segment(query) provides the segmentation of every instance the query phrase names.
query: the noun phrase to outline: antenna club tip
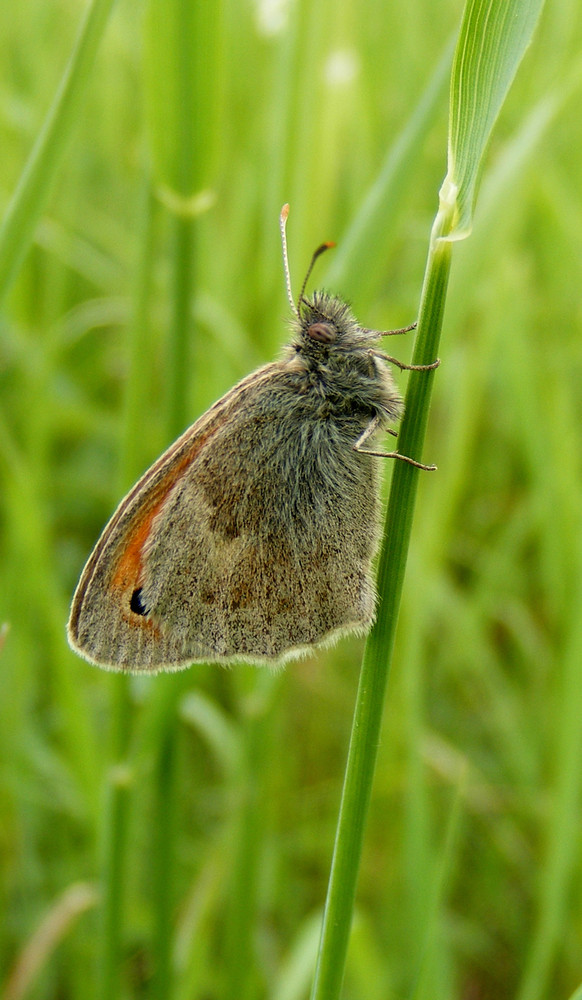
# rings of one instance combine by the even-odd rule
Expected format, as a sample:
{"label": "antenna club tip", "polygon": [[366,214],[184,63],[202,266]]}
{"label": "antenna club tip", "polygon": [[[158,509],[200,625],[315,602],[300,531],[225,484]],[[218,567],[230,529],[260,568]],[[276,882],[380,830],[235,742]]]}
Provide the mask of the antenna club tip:
{"label": "antenna club tip", "polygon": [[287,218],[290,210],[290,207],[288,203],[285,203],[282,208],[281,210],[280,217],[282,221],[286,221]]}

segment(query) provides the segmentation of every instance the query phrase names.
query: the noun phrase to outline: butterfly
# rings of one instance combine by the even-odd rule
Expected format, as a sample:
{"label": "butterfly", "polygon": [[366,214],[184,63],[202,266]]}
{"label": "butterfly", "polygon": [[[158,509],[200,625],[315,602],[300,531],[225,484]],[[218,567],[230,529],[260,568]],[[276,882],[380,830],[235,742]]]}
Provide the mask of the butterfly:
{"label": "butterfly", "polygon": [[379,452],[367,447],[374,435],[402,417],[403,403],[387,363],[424,370],[438,366],[406,366],[378,350],[379,338],[411,329],[380,332],[360,326],[345,301],[323,291],[304,294],[315,260],[333,244],[324,243],[315,250],[296,305],[291,292],[286,239],[287,204],[280,217],[286,287],[293,315],[291,340],[279,360],[263,365],[232,388],[172,444],[122,500],[99,539],[83,571],[72,601],[68,630],[69,645],[88,661],[109,669],[137,672],[181,669],[194,662],[254,662],[277,666],[350,632],[364,633],[374,621],[376,593],[370,569],[379,537],[378,457],[393,457],[422,469],[433,469],[396,452]]}

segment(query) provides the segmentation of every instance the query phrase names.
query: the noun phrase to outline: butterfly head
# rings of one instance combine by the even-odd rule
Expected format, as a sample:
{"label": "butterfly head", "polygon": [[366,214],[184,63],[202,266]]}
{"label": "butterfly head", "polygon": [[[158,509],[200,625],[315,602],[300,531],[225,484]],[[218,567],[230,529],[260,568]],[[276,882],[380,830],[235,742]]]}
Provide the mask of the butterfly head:
{"label": "butterfly head", "polygon": [[296,350],[316,357],[333,353],[343,354],[366,349],[370,346],[370,332],[361,328],[347,304],[341,299],[324,291],[315,291],[309,298],[302,297],[299,302],[296,316],[293,324],[296,335],[295,344]]}
{"label": "butterfly head", "polygon": [[360,327],[347,304],[337,297],[322,291],[315,291],[311,297],[304,296],[306,286],[316,261],[325,251],[335,246],[333,242],[322,243],[313,253],[296,305],[292,294],[288,260],[286,234],[286,222],[290,206],[284,205],[280,217],[280,227],[282,243],[284,271],[289,302],[294,315],[293,327],[296,337],[293,346],[296,351],[315,359],[327,358],[331,354],[343,354],[365,349],[370,346],[370,342],[378,338],[382,334]]}

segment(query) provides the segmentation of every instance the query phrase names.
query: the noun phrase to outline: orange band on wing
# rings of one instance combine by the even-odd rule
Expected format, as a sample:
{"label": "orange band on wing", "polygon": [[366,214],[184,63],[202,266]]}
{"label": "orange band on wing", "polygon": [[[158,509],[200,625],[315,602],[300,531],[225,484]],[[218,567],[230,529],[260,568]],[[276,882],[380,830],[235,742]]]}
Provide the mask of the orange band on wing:
{"label": "orange band on wing", "polygon": [[217,429],[215,425],[209,432],[193,441],[191,446],[179,462],[168,471],[153,488],[148,504],[145,500],[140,508],[139,502],[126,539],[126,543],[111,582],[111,588],[125,590],[130,588],[134,589],[139,586],[142,572],[143,550],[151,531],[152,522],[170,493],[184,472],[193,461],[207,440]]}
{"label": "orange band on wing", "polygon": [[135,589],[138,585],[142,567],[142,558],[143,548],[149,536],[152,522],[161,507],[165,496],[156,505],[145,513],[130,537],[122,555],[115,573],[111,581],[111,588],[125,590],[129,588]]}

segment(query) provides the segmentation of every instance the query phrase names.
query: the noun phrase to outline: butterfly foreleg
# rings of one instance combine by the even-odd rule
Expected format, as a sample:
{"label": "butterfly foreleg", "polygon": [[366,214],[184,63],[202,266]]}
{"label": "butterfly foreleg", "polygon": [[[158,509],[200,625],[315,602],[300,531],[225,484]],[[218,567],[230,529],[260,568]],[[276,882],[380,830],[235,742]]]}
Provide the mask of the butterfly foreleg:
{"label": "butterfly foreleg", "polygon": [[365,443],[379,428],[381,424],[380,418],[376,416],[370,422],[364,430],[353,446],[353,450],[363,454],[371,455],[377,457],[398,459],[425,471],[435,471],[437,467],[434,465],[426,465],[398,452],[384,452],[372,450],[362,447]]}

